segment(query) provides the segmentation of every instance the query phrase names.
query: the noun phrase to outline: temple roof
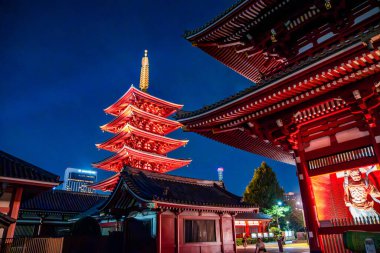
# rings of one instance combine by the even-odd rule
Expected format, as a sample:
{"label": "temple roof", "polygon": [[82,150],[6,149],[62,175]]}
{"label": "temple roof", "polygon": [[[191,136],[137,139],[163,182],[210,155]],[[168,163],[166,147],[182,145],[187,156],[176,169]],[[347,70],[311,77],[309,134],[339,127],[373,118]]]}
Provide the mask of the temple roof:
{"label": "temple roof", "polygon": [[77,192],[60,190],[51,190],[41,193],[33,198],[28,200],[21,203],[20,210],[22,212],[33,212],[56,213],[78,213],[83,212],[95,205],[105,201],[109,196],[107,195],[94,194]]}
{"label": "temple roof", "polygon": [[[124,144],[126,138],[131,138],[131,135],[148,139],[149,141],[161,143],[160,147],[161,149],[153,153],[165,154],[186,144],[189,140],[180,140],[174,139],[160,135],[144,131],[127,123],[123,129],[116,135],[112,137],[108,140],[100,144],[96,144],[97,147],[103,149],[108,150],[112,152],[116,152],[121,148],[115,150],[116,143]],[[139,149],[144,151],[144,148]]]}
{"label": "temple roof", "polygon": [[364,34],[369,27],[378,24],[379,10],[377,3],[369,1],[329,1],[330,7],[323,1],[277,0],[244,0],[238,2],[222,14],[205,25],[185,34],[185,38],[194,45],[222,63],[253,82],[261,84],[274,75],[282,72],[288,68],[298,64],[322,50],[346,40],[353,34]]}
{"label": "temple roof", "polygon": [[[182,125],[181,123],[162,117],[154,115],[155,114],[148,113],[138,108],[133,105],[129,104],[119,116],[112,121],[100,127],[102,130],[111,132],[112,133],[117,133],[121,131],[120,127],[124,127],[127,123],[131,121],[131,118],[135,115],[143,120],[146,120],[150,122],[153,122],[158,125],[166,126],[167,129],[163,130],[162,135],[165,135],[181,127]],[[145,130],[147,129],[142,129]]]}
{"label": "temple roof", "polygon": [[59,176],[54,174],[11,155],[3,151],[0,151],[0,181],[18,182],[26,185],[31,184],[35,181],[37,181],[43,184],[48,184],[52,186],[60,184]]}
{"label": "temple roof", "polygon": [[235,220],[271,220],[272,218],[271,216],[263,213],[248,212],[246,213],[239,213],[235,216]]}
{"label": "temple roof", "polygon": [[199,134],[209,138],[228,145],[232,147],[238,148],[248,152],[260,155],[266,157],[292,165],[295,165],[295,161],[292,154],[276,146],[269,142],[264,141],[260,138],[254,137],[250,135],[238,128],[230,131],[224,132],[219,134],[215,134],[209,131],[199,132]]}
{"label": "temple roof", "polygon": [[224,182],[183,177],[165,174],[161,174],[138,170],[132,168],[128,168],[120,173],[121,180],[107,203],[102,207],[104,210],[111,209],[116,206],[121,209],[126,209],[131,197],[120,193],[125,189],[140,202],[152,202],[161,205],[167,204],[187,206],[195,206],[207,209],[207,207],[219,207],[246,208],[246,212],[258,209],[242,202],[242,198],[227,191],[224,186]]}
{"label": "temple roof", "polygon": [[150,102],[162,108],[166,108],[168,112],[160,116],[167,117],[183,107],[183,105],[172,103],[159,98],[155,97],[132,86],[131,86],[126,93],[113,104],[108,107],[104,110],[107,114],[110,114],[114,116],[118,116],[128,105],[133,104],[138,100],[145,100]]}
{"label": "temple roof", "polygon": [[116,174],[110,177],[103,180],[90,185],[88,185],[88,187],[94,189],[104,191],[113,191],[116,185],[118,184],[120,177],[119,173],[116,173]]}
{"label": "temple roof", "polygon": [[[121,171],[125,165],[136,167],[132,164],[128,164],[132,161],[140,161],[144,163],[155,164],[162,165],[164,171],[155,171],[160,173],[167,172],[187,165],[192,161],[189,159],[180,159],[170,158],[166,156],[156,154],[134,149],[127,146],[125,146],[115,154],[99,162],[93,164],[94,167],[117,172]],[[157,168],[152,167],[151,170],[155,170]]]}
{"label": "temple roof", "polygon": [[[222,13],[203,25],[202,26],[190,31],[186,31],[184,35],[185,39],[191,39],[194,37],[202,36],[204,34],[208,31],[216,27],[224,20],[225,20],[235,12],[240,10],[244,11],[243,7],[246,6],[249,1],[250,0],[238,0],[230,7]],[[255,1],[252,5],[259,11],[263,9],[266,5],[263,1]],[[244,19],[244,16],[240,17]],[[259,14],[258,12],[256,15]]]}
{"label": "temple roof", "polygon": [[[296,113],[301,112],[304,105],[313,99],[322,98],[328,91],[337,89],[354,82],[365,78],[371,73],[375,73],[380,71],[379,59],[380,55],[380,40],[378,35],[380,31],[380,25],[368,29],[362,36],[355,35],[346,40],[334,45],[303,62],[288,69],[281,74],[273,75],[270,81],[254,86],[218,102],[193,112],[179,112],[176,117],[184,125],[186,130],[196,132],[204,136],[243,150],[261,155],[290,164],[294,164],[293,154],[289,153],[287,148],[283,149],[279,143],[271,143],[267,136],[259,136],[265,128],[259,129],[270,121],[281,118],[281,112],[288,111],[292,108],[301,108],[294,111],[293,119],[297,121]],[[364,41],[372,41],[373,49],[369,49]],[[276,119],[270,117],[277,117]]]}
{"label": "temple roof", "polygon": [[312,57],[310,57],[296,65],[290,67],[281,72],[277,73],[273,75],[269,78],[261,82],[260,85],[254,84],[240,91],[214,103],[207,105],[199,109],[192,111],[178,111],[174,117],[175,119],[184,120],[190,119],[190,118],[203,116],[205,114],[217,110],[223,109],[231,104],[232,102],[235,103],[243,99],[250,97],[254,97],[258,95],[258,93],[266,90],[268,86],[272,86],[273,84],[277,83],[291,74],[295,72],[302,71],[302,69],[308,69],[309,66],[316,63],[322,59],[326,58],[342,51],[343,52],[352,45],[361,41],[369,39],[380,32],[380,27],[376,26],[369,29],[363,37],[353,36],[349,39],[340,42],[330,47],[323,50]]}

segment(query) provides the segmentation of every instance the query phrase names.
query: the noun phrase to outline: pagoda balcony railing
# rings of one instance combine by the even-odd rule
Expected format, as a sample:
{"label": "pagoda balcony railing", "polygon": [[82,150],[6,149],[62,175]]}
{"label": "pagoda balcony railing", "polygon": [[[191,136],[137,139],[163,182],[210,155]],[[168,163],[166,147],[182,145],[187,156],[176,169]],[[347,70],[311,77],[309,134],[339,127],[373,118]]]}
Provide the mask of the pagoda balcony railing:
{"label": "pagoda balcony railing", "polygon": [[325,167],[353,161],[358,160],[364,158],[373,157],[376,155],[372,146],[365,146],[367,147],[362,147],[360,148],[331,155],[315,159],[308,161],[308,165],[310,170],[313,170]]}

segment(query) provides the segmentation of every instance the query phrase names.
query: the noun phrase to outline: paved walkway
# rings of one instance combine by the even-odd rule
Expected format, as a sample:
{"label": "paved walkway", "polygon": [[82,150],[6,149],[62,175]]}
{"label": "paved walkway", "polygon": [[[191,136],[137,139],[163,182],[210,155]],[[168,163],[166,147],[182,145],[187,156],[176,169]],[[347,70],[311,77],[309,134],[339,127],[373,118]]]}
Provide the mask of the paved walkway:
{"label": "paved walkway", "polygon": [[[307,244],[305,243],[292,243],[294,244],[290,244],[284,245],[284,253],[310,253],[309,248]],[[237,252],[240,253],[254,253],[255,251],[255,245],[248,245],[248,246],[245,250],[243,246],[238,246],[238,248]],[[278,247],[277,243],[266,243],[266,246],[267,252],[274,253],[279,253]]]}

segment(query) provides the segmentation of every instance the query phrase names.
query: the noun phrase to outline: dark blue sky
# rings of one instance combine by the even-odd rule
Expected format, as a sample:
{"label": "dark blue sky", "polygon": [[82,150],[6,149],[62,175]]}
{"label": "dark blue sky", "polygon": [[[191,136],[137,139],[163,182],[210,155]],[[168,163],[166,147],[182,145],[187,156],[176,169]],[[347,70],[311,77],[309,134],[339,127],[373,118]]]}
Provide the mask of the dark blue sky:
{"label": "dark blue sky", "polygon": [[[66,167],[91,168],[91,163],[101,160],[110,154],[105,151],[98,151],[93,144],[105,141],[110,135],[99,130],[99,126],[111,120],[102,110],[118,99],[133,84],[138,85],[141,58],[145,49],[149,49],[150,69],[150,94],[177,103],[184,104],[184,110],[194,110],[224,98],[253,84],[181,38],[184,31],[198,27],[216,16],[235,2],[224,0],[201,0],[103,1],[54,0],[38,1],[0,0],[0,106],[2,113],[0,124],[0,149],[62,176]],[[190,140],[187,146],[168,155],[172,157],[193,159],[192,164],[171,174],[217,180],[216,169],[220,166],[225,168],[225,182],[228,189],[240,196],[251,178],[254,170],[264,160],[276,171],[281,185],[288,191],[299,191],[294,167],[223,145],[192,133],[185,133],[180,130],[170,136]],[[101,179],[111,174],[100,172]]]}

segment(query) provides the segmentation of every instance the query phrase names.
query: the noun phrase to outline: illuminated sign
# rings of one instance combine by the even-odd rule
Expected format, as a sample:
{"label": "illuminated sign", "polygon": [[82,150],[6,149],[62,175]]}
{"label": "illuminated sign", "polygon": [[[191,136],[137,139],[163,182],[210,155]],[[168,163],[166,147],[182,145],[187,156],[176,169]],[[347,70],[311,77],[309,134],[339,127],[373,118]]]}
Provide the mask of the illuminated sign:
{"label": "illuminated sign", "polygon": [[89,170],[85,170],[79,169],[78,172],[83,173],[90,174],[94,174],[94,175],[98,173],[95,171]]}
{"label": "illuminated sign", "polygon": [[80,173],[71,172],[70,175],[70,180],[75,180],[89,182],[95,182],[96,178],[96,175],[92,175]]}

